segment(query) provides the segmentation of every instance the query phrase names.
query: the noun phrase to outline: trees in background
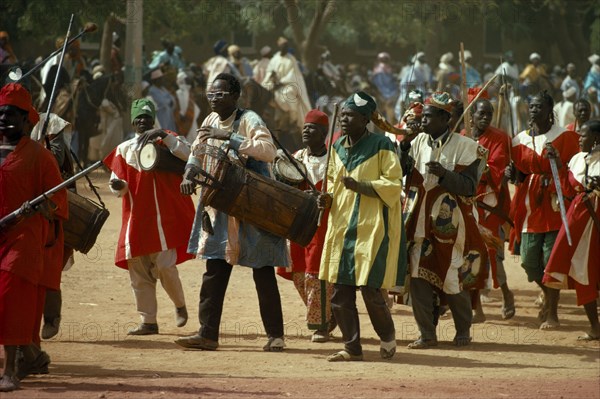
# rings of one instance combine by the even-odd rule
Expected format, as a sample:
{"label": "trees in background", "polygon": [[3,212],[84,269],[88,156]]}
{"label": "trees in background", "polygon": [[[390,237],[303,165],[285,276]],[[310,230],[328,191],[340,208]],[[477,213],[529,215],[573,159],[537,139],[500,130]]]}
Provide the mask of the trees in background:
{"label": "trees in background", "polygon": [[[144,0],[143,22],[146,32],[160,31],[174,40],[189,38],[224,37],[235,28],[257,33],[285,34],[296,43],[297,55],[310,70],[318,64],[319,47],[326,43],[348,45],[359,41],[371,43],[374,48],[396,47],[434,51],[456,45],[457,41],[483,40],[467,33],[481,31],[481,26],[495,27],[499,42],[530,41],[533,48],[554,46],[564,59],[582,61],[591,53],[600,53],[600,8],[597,0],[461,0],[455,1],[341,0],[170,0]],[[66,30],[70,14],[74,12],[80,27],[87,21],[96,21],[101,29],[107,20],[107,30],[126,19],[126,2],[122,0],[9,0],[0,5],[0,29],[10,31],[13,40],[53,41]]]}

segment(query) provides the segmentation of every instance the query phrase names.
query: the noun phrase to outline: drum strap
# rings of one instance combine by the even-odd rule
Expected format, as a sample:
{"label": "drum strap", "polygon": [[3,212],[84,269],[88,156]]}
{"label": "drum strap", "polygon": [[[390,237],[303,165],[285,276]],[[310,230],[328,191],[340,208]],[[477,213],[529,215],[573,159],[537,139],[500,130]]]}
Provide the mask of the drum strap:
{"label": "drum strap", "polygon": [[[98,199],[102,207],[102,208],[106,209],[106,205],[105,204],[102,200],[99,194],[88,175],[86,173],[85,177],[91,190],[92,190]],[[80,161],[76,155],[73,151],[74,150],[70,150],[72,156],[75,161],[80,169],[80,170],[84,170],[83,166]]]}
{"label": "drum strap", "polygon": [[232,132],[237,134],[238,130],[239,132],[239,127],[241,122],[241,118],[243,114],[246,110],[244,109],[239,108],[236,110],[236,114],[235,119],[232,126]]}

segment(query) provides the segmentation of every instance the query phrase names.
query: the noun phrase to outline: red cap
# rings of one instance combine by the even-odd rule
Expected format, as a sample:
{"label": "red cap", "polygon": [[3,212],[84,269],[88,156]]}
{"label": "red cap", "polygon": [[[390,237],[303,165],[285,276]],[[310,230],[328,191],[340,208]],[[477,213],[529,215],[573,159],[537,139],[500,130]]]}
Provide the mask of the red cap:
{"label": "red cap", "polygon": [[410,119],[411,120],[422,117],[423,108],[423,104],[419,102],[412,102],[409,107],[404,114],[402,120],[402,122],[406,122]]}
{"label": "red cap", "polygon": [[329,120],[327,114],[326,114],[319,110],[315,109],[313,109],[306,114],[305,118],[304,123],[313,123],[319,125],[321,125],[327,127],[329,126]]}
{"label": "red cap", "polygon": [[28,112],[28,118],[33,127],[39,120],[39,116],[32,104],[31,94],[21,85],[16,83],[9,83],[0,89],[0,106],[8,105],[16,107],[24,111]]}
{"label": "red cap", "polygon": [[[482,88],[478,87],[468,88],[467,98],[469,103],[473,102],[473,101],[477,95],[478,95]],[[487,90],[484,90],[480,97],[478,98],[483,99],[489,99],[489,96]]]}

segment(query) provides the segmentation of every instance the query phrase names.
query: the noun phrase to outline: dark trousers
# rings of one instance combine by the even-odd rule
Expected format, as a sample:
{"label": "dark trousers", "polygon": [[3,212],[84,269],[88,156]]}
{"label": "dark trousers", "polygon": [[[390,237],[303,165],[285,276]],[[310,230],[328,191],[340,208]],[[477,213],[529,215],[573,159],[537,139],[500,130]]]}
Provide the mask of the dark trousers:
{"label": "dark trousers", "polygon": [[[224,299],[233,266],[222,259],[208,259],[206,263],[206,271],[203,275],[202,285],[200,291],[199,318],[201,327],[198,333],[203,337],[213,340],[218,341]],[[253,268],[253,278],[258,296],[260,312],[264,328],[268,337],[283,337],[284,333],[281,300],[273,266],[265,266],[260,268]]]}
{"label": "dark trousers", "polygon": [[[436,327],[434,323],[434,289],[432,285],[424,279],[418,278],[411,278],[410,283],[410,293],[413,313],[419,329],[422,339],[427,340],[437,339],[436,332]],[[446,294],[446,298],[453,317],[457,337],[469,337],[472,319],[471,299],[469,293],[465,291],[461,291],[461,293],[452,295]]]}
{"label": "dark trousers", "polygon": [[[331,300],[332,311],[342,333],[346,351],[353,355],[358,355],[362,354],[362,347],[360,341],[360,326],[357,307],[356,306],[356,287],[338,284],[334,284],[333,292]],[[389,310],[381,293],[381,289],[364,286],[360,286],[360,290],[370,319],[375,331],[381,340],[385,342],[393,341],[395,338],[395,330],[393,321]]]}

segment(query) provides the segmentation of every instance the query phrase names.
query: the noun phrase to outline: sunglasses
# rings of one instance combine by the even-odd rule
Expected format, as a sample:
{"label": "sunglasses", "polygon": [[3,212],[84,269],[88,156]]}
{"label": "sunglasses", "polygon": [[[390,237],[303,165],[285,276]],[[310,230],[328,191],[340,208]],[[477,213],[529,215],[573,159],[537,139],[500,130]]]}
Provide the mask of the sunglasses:
{"label": "sunglasses", "polygon": [[206,96],[209,100],[216,99],[221,99],[226,95],[230,94],[230,92],[219,91],[217,92],[208,92],[207,91]]}

